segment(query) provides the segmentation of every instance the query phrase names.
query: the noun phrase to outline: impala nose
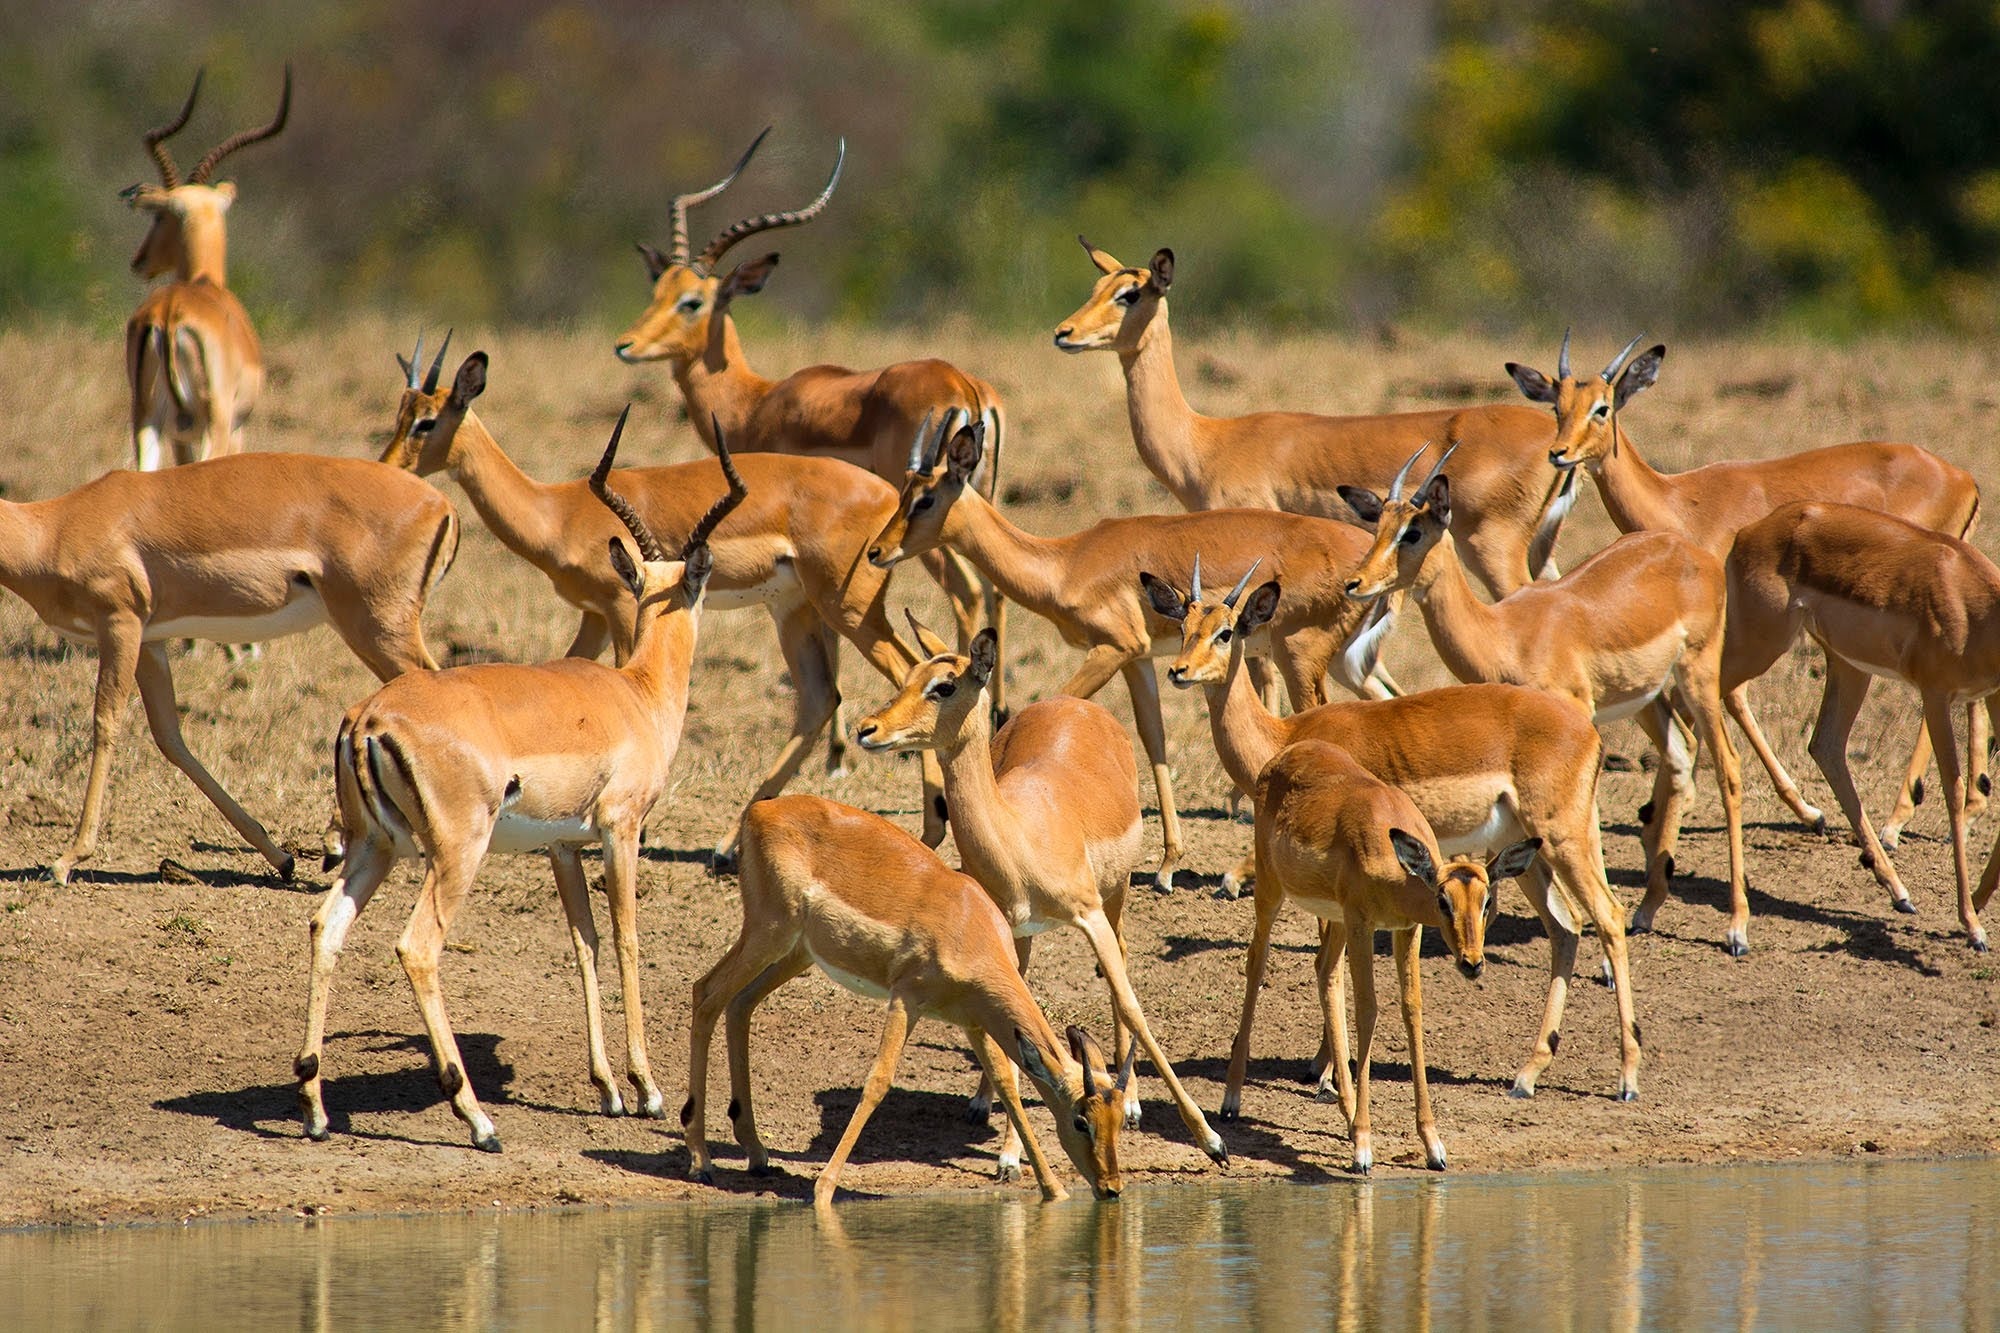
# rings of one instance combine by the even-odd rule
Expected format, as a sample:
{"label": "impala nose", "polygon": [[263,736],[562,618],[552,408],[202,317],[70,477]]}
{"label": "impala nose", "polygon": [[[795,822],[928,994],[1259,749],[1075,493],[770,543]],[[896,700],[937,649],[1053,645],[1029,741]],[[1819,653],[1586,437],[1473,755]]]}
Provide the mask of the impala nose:
{"label": "impala nose", "polygon": [[858,727],[855,734],[857,741],[865,743],[876,735],[878,728],[874,723],[870,722]]}
{"label": "impala nose", "polygon": [[1467,979],[1478,980],[1483,973],[1484,964],[1483,959],[1476,962],[1460,961],[1458,965],[1460,971]]}
{"label": "impala nose", "polygon": [[1063,348],[1073,335],[1074,329],[1068,325],[1058,329],[1054,335],[1054,345],[1058,348]]}
{"label": "impala nose", "polygon": [[868,558],[871,563],[879,563],[882,555],[882,548],[878,545],[870,547],[868,551]]}
{"label": "impala nose", "polygon": [[1177,663],[1169,667],[1167,674],[1171,683],[1178,685],[1186,685],[1186,666]]}
{"label": "impala nose", "polygon": [[1346,584],[1344,589],[1349,596],[1354,596],[1359,594],[1362,586],[1359,577],[1350,579]]}
{"label": "impala nose", "polygon": [[630,360],[629,354],[633,344],[630,340],[618,342],[614,349],[615,355],[621,360]]}

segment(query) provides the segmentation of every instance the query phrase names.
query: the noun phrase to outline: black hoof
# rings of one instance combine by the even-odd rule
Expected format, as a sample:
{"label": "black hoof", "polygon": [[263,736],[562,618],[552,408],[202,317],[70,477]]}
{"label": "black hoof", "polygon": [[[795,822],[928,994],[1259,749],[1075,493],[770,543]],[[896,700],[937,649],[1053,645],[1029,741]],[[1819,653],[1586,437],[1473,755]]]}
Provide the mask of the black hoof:
{"label": "black hoof", "polygon": [[1236,1122],[1240,1117],[1240,1109],[1235,1109],[1224,1107],[1218,1111],[1217,1119],[1222,1122]]}
{"label": "black hoof", "polygon": [[719,876],[735,873],[737,866],[737,859],[733,854],[717,852],[711,854],[710,867],[711,874]]}
{"label": "black hoof", "polygon": [[327,1142],[330,1136],[330,1129],[326,1127],[315,1127],[307,1126],[304,1131],[307,1137],[314,1142]]}
{"label": "black hoof", "polygon": [[500,1138],[496,1134],[480,1140],[476,1140],[474,1145],[479,1151],[492,1154],[498,1154],[502,1152],[502,1146]]}
{"label": "black hoof", "polygon": [[344,857],[340,854],[330,852],[323,855],[321,865],[322,873],[331,873],[342,864]]}
{"label": "black hoof", "polygon": [[750,1176],[762,1178],[770,1177],[775,1173],[769,1163],[749,1166],[747,1172]]}
{"label": "black hoof", "polygon": [[1917,914],[1917,910],[1912,900],[1905,899],[1895,902],[1894,906],[1896,911],[1901,914],[1912,915]]}
{"label": "black hoof", "polygon": [[715,1176],[712,1167],[704,1167],[696,1169],[691,1169],[688,1175],[689,1181],[710,1185],[715,1185]]}
{"label": "black hoof", "polygon": [[281,863],[276,867],[278,876],[282,882],[288,883],[293,882],[295,877],[296,861],[294,857],[287,854]]}
{"label": "black hoof", "polygon": [[1823,836],[1827,834],[1829,830],[1829,826],[1826,817],[1822,814],[1812,826],[1812,831],[1817,834]]}
{"label": "black hoof", "polygon": [[1973,937],[1970,941],[1971,947],[1975,953],[1986,954],[1989,950],[1989,945],[1986,939],[1982,936],[1978,937]]}
{"label": "black hoof", "polygon": [[1622,1103],[1636,1103],[1639,1099],[1639,1095],[1634,1089],[1621,1089],[1616,1095],[1616,1100]]}
{"label": "black hoof", "polygon": [[1741,941],[1731,940],[1725,946],[1730,956],[1739,958],[1747,955],[1749,951],[1747,944]]}
{"label": "black hoof", "polygon": [[983,1125],[990,1121],[992,1107],[990,1102],[982,1103],[975,1100],[969,1100],[964,1109],[963,1116],[966,1123],[976,1125]]}

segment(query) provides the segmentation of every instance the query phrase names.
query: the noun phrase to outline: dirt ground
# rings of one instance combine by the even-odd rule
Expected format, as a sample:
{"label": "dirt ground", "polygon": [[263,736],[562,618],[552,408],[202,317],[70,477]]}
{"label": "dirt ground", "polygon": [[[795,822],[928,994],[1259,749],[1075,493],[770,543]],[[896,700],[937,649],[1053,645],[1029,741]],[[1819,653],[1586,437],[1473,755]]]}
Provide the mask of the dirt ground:
{"label": "dirt ground", "polygon": [[[760,1012],[753,1049],[761,1123],[779,1174],[752,1181],[732,1143],[718,1144],[719,1186],[690,1186],[675,1123],[599,1117],[585,1071],[578,984],[545,861],[495,857],[456,927],[443,981],[474,1085],[501,1129],[504,1155],[478,1154],[437,1093],[417,1012],[393,950],[417,882],[406,866],[356,924],[336,980],[325,1059],[331,1142],[301,1137],[290,1068],[304,1019],[307,920],[330,878],[317,870],[335,723],[374,682],[327,630],[278,642],[242,666],[208,646],[176,658],[189,743],[300,860],[300,882],[282,885],[150,745],[136,706],[128,716],[99,857],[61,889],[42,870],[65,846],[82,791],[94,656],[62,647],[17,598],[0,599],[0,1225],[617,1202],[730,1192],[801,1196],[845,1124],[879,1037],[878,1007],[813,974],[780,991]],[[1895,916],[1850,847],[1796,826],[1745,753],[1753,952],[1737,961],[1722,952],[1725,852],[1705,770],[1660,931],[1633,943],[1635,994],[1646,1042],[1641,1102],[1614,1103],[1615,1023],[1609,992],[1579,980],[1557,1059],[1528,1103],[1503,1095],[1531,1041],[1545,983],[1547,945],[1511,888],[1479,983],[1426,963],[1432,1088],[1454,1171],[1995,1151],[2000,965],[1971,953],[1957,931],[1941,801],[1922,808],[1897,858],[1920,914]],[[1625,423],[1658,466],[1783,453],[1834,440],[1891,437],[1925,443],[1994,486],[1994,355],[1962,344],[1680,346]],[[641,918],[652,1063],[673,1106],[685,1095],[688,986],[729,945],[740,919],[732,880],[711,877],[704,857],[783,738],[789,707],[769,622],[751,610],[706,622],[676,786],[649,822]],[[1060,359],[1040,338],[997,340],[960,332],[811,336],[759,325],[744,340],[766,373],[832,357],[859,365],[936,352],[994,381],[1008,398],[1008,512],[1032,532],[1068,532],[1107,514],[1173,508],[1133,454],[1113,358]],[[1176,694],[1166,710],[1190,848],[1177,894],[1135,886],[1130,928],[1134,983],[1177,1069],[1212,1114],[1238,1012],[1251,909],[1212,896],[1250,834],[1229,818],[1201,699]],[[1181,335],[1181,376],[1196,406],[1219,413],[1271,406],[1357,412],[1508,398],[1502,360],[1552,361],[1555,347]],[[669,462],[698,456],[665,370],[617,365],[604,336],[460,330],[456,346],[494,356],[481,417],[533,474],[580,476],[627,397],[637,402],[625,458]],[[127,459],[117,344],[60,329],[0,335],[0,482],[10,500],[51,496]],[[1221,1126],[1235,1174],[1324,1178],[1349,1160],[1338,1113],[1299,1081],[1317,1040],[1306,917],[1286,916],[1259,1018],[1243,1121]],[[387,438],[408,329],[366,325],[268,338],[274,370],[252,446],[371,457]],[[999,1126],[968,1127],[960,1112],[975,1078],[954,1031],[923,1025],[845,1180],[858,1194],[990,1188]],[[536,572],[505,554],[451,486],[466,525],[461,557],[426,616],[433,650],[456,661],[547,658],[566,646],[576,622]],[[1610,877],[1629,905],[1641,884],[1636,808],[1648,792],[1639,732],[1619,723],[1600,795]],[[1756,690],[1766,730],[1815,803],[1834,805],[1803,747],[1817,703],[1816,657],[1800,651]],[[1053,1020],[1108,1033],[1108,1006],[1081,939],[1043,935],[1031,981]],[[1856,770],[1874,809],[1885,811],[1916,723],[1915,699],[1883,687],[1855,731]],[[1386,1010],[1377,1048],[1377,1156],[1389,1173],[1420,1169],[1400,1023]],[[798,785],[917,826],[915,764],[855,754],[852,776],[830,780],[814,758]],[[1149,1078],[1145,1124],[1122,1144],[1139,1187],[1211,1170]],[[1011,669],[1018,700],[1049,692],[1075,662],[1047,625],[1017,611]],[[1387,659],[1406,687],[1447,684],[1414,613],[1399,626]],[[1566,566],[1613,535],[1592,491],[1563,534]],[[915,570],[898,576],[899,598],[940,622],[943,601]],[[848,654],[845,697],[872,708],[888,686]],[[718,1053],[711,1126],[722,1131],[727,1079]],[[1099,699],[1129,722],[1121,686]]]}

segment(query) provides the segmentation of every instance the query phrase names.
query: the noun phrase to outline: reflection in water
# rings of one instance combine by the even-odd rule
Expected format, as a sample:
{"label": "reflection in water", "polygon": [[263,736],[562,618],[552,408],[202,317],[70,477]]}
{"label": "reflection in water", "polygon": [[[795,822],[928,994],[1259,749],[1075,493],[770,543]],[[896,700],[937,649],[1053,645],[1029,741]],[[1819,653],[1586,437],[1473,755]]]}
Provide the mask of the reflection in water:
{"label": "reflection in water", "polygon": [[0,1235],[0,1311],[11,1326],[42,1328],[264,1326],[327,1330],[359,1327],[673,1329],[863,1326],[882,1329],[1130,1327],[1149,1322],[1420,1328],[1875,1325],[1991,1327],[2000,1314],[1990,1255],[2000,1243],[2000,1160],[1941,1162],[1292,1184],[1215,1182],[1133,1189],[1119,1202],[1042,1205],[1025,1192],[851,1203],[823,1218],[802,1204],[703,1203],[605,1213],[432,1218]]}

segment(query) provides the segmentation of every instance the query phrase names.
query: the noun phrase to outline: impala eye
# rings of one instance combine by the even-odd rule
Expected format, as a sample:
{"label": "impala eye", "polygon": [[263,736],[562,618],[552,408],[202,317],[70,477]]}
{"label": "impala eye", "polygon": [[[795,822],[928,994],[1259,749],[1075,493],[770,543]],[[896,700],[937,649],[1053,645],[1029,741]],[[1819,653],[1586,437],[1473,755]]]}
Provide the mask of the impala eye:
{"label": "impala eye", "polygon": [[932,507],[935,501],[935,495],[931,493],[925,493],[914,500],[910,507],[910,511],[913,515],[925,511]]}
{"label": "impala eye", "polygon": [[1227,626],[1218,631],[1214,638],[1215,643],[1226,644],[1230,642],[1233,636],[1233,630]]}
{"label": "impala eye", "polygon": [[934,682],[925,692],[927,697],[934,699],[943,699],[951,697],[955,694],[957,686],[955,681],[947,679]]}
{"label": "impala eye", "polygon": [[1421,534],[1413,524],[1405,528],[1400,538],[1401,545],[1414,545],[1420,540]]}
{"label": "impala eye", "polygon": [[436,425],[436,418],[425,418],[415,423],[412,428],[412,435],[421,437],[430,433]]}
{"label": "impala eye", "polygon": [[1091,1124],[1086,1115],[1080,1112],[1073,1118],[1073,1126],[1077,1132],[1090,1137],[1092,1130]]}
{"label": "impala eye", "polygon": [[1114,303],[1123,307],[1130,307],[1136,303],[1139,295],[1139,288],[1131,287],[1121,290],[1114,298]]}
{"label": "impala eye", "polygon": [[1592,411],[1591,416],[1591,420],[1601,420],[1607,418],[1609,411],[1609,404],[1605,402],[1599,402]]}
{"label": "impala eye", "polygon": [[689,296],[678,302],[675,308],[677,312],[691,314],[700,310],[703,304],[703,299],[699,296]]}

